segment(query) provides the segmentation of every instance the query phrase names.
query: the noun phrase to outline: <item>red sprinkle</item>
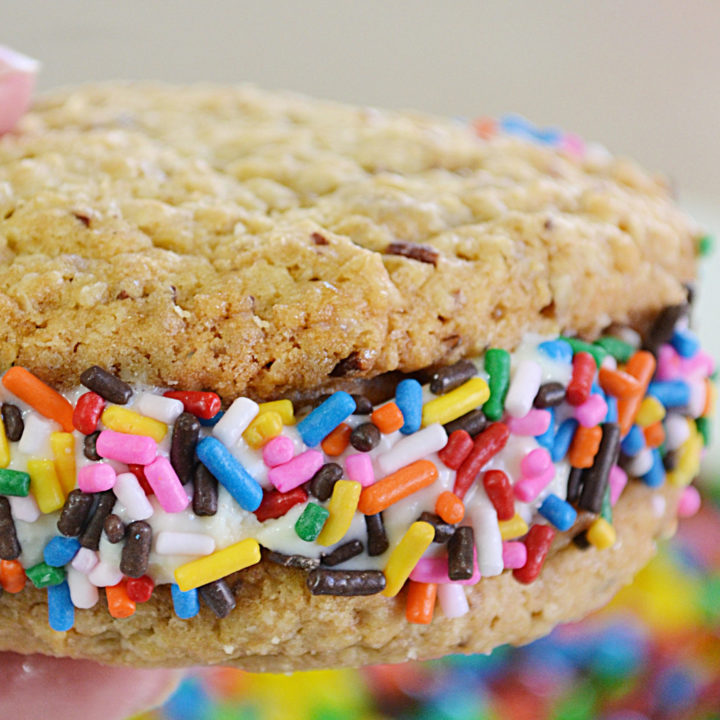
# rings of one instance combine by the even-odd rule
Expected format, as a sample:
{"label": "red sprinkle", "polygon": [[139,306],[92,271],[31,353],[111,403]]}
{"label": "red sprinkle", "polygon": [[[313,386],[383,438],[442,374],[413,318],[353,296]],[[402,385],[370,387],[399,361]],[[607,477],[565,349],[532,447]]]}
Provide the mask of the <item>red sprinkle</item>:
{"label": "red sprinkle", "polygon": [[259,507],[255,512],[256,516],[260,522],[281,517],[285,515],[292,507],[308,500],[308,494],[301,486],[282,494],[277,491],[264,491],[263,498]]}
{"label": "red sprinkle", "polygon": [[166,397],[179,400],[183,403],[185,411],[204,419],[212,419],[221,409],[221,399],[215,392],[191,391],[168,391],[163,394]]}
{"label": "red sprinkle", "polygon": [[483,481],[485,490],[497,513],[498,519],[503,521],[511,519],[515,513],[515,504],[513,490],[512,486],[505,472],[501,470],[495,469],[484,472]]}
{"label": "red sprinkle", "polygon": [[460,429],[452,432],[445,447],[438,452],[438,456],[445,465],[450,468],[456,470],[461,466],[469,454],[473,446],[473,439],[467,431]]}
{"label": "red sprinkle", "polygon": [[525,565],[521,568],[513,570],[513,575],[517,581],[526,584],[533,582],[538,576],[542,567],[556,532],[553,528],[547,525],[542,525],[536,524],[531,527],[524,541],[527,549],[527,560]]}
{"label": "red sprinkle", "polygon": [[573,358],[573,370],[571,379],[566,390],[566,398],[568,403],[574,406],[578,406],[582,404],[589,398],[596,369],[596,365],[595,360],[591,354],[587,352],[577,352]]}
{"label": "red sprinkle", "polygon": [[73,412],[72,419],[75,429],[84,434],[89,435],[96,431],[98,423],[106,404],[104,399],[99,395],[91,391],[85,393],[79,397]]}
{"label": "red sprinkle", "polygon": [[144,466],[135,464],[129,464],[128,467],[129,471],[134,474],[143,490],[147,496],[154,494],[154,492],[148,482],[144,472]]}
{"label": "red sprinkle", "polygon": [[155,585],[152,579],[146,575],[139,578],[129,578],[126,583],[126,590],[129,599],[137,603],[142,603],[146,602],[151,598]]}
{"label": "red sprinkle", "polygon": [[454,493],[462,499],[484,465],[506,445],[510,433],[508,428],[503,422],[494,422],[475,438],[472,449],[458,470],[454,487]]}

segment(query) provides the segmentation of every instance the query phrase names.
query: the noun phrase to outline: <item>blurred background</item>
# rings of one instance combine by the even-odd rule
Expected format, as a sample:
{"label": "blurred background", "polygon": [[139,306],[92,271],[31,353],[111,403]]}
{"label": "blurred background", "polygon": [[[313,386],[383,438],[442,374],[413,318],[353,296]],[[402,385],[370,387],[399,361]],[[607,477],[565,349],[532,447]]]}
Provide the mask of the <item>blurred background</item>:
{"label": "blurred background", "polygon": [[[43,61],[40,88],[116,78],[255,83],[356,103],[423,110],[461,117],[519,112],[540,125],[554,125],[604,143],[612,152],[629,155],[671,177],[681,203],[716,237],[720,232],[720,3],[703,0],[594,0],[580,4],[566,1],[380,0],[264,0],[157,0],[67,0],[63,2],[0,0],[0,41]],[[246,675],[220,669],[189,679],[167,706],[151,717],[184,720],[292,718],[333,719],[427,718],[562,719],[720,718],[720,521],[716,504],[720,456],[716,443],[705,466],[705,510],[684,524],[680,535],[610,608],[581,625],[560,628],[552,637],[520,650],[502,648],[489,657],[451,658],[436,663],[278,677]],[[720,254],[705,261],[696,322],[705,346],[719,358]]]}

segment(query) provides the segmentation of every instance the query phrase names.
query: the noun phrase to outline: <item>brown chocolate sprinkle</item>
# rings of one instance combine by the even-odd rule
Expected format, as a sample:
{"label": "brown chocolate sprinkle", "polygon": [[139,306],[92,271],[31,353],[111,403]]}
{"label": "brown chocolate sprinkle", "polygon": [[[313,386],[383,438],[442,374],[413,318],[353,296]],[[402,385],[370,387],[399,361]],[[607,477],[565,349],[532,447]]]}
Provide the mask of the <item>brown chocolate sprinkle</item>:
{"label": "brown chocolate sprinkle", "polygon": [[94,495],[97,499],[97,503],[93,513],[80,539],[81,546],[96,551],[99,547],[99,543],[105,520],[112,510],[115,504],[116,498],[112,490],[108,490]]}
{"label": "brown chocolate sprinkle", "polygon": [[10,503],[6,497],[0,495],[0,559],[5,560],[15,560],[21,553],[21,547],[17,536],[15,527],[11,512]]}
{"label": "brown chocolate sprinkle", "polygon": [[389,243],[384,253],[391,255],[397,255],[405,257],[421,262],[437,266],[439,258],[439,253],[433,248],[428,246],[410,242],[400,241]]}
{"label": "brown chocolate sprinkle", "polygon": [[470,436],[474,437],[483,431],[487,426],[487,419],[481,409],[477,409],[469,412],[459,418],[444,425],[446,431],[448,436],[456,430],[465,430]]}
{"label": "brown chocolate sprinkle", "polygon": [[141,577],[147,572],[152,539],[152,528],[146,521],[136,521],[127,526],[126,541],[123,547],[120,565],[121,572],[128,577],[135,578]]}
{"label": "brown chocolate sprinkle", "polygon": [[193,511],[196,516],[212,516],[217,513],[218,505],[218,481],[201,462],[195,467],[194,478]]}
{"label": "brown chocolate sprinkle", "polygon": [[579,468],[571,467],[570,472],[568,477],[566,499],[568,503],[575,504],[579,500],[582,489],[583,468]]}
{"label": "brown chocolate sprinkle", "polygon": [[541,385],[535,398],[533,403],[535,408],[543,409],[556,406],[562,403],[565,397],[565,386],[558,382],[549,382]]}
{"label": "brown chocolate sprinkle", "polygon": [[643,349],[647,350],[657,356],[660,345],[669,342],[673,334],[677,322],[688,313],[689,307],[687,303],[683,303],[677,305],[665,307],[657,316],[645,338],[643,344]]}
{"label": "brown chocolate sprinkle", "polygon": [[230,588],[225,580],[221,579],[202,586],[198,590],[200,597],[213,613],[220,619],[227,617],[236,605],[235,598]]}
{"label": "brown chocolate sprinkle", "polygon": [[115,376],[98,366],[92,366],[83,372],[80,377],[81,384],[110,402],[122,405],[126,404],[133,394],[132,388],[127,384]]}
{"label": "brown chocolate sprinkle", "polygon": [[441,368],[435,372],[430,381],[430,391],[437,395],[444,394],[460,386],[478,373],[477,369],[474,363],[469,360],[460,360],[452,365]]}
{"label": "brown chocolate sprinkle", "polygon": [[385,590],[386,582],[383,572],[374,570],[330,570],[319,568],[310,572],[307,578],[307,587],[313,595],[355,596],[376,594]]}
{"label": "brown chocolate sprinkle", "polygon": [[90,460],[97,461],[101,460],[101,458],[97,451],[97,440],[101,431],[96,431],[84,437],[84,456]]}
{"label": "brown chocolate sprinkle", "polygon": [[170,461],[182,484],[190,483],[193,479],[195,460],[195,450],[198,440],[201,426],[195,415],[184,411],[177,419],[174,426],[170,451]]}
{"label": "brown chocolate sprinkle", "polygon": [[273,551],[265,550],[263,554],[269,561],[282,566],[308,571],[317,568],[320,564],[320,560],[300,555],[287,555]]}
{"label": "brown chocolate sprinkle", "polygon": [[85,528],[94,500],[93,494],[85,493],[78,489],[70,491],[67,497],[57,524],[57,528],[62,535],[69,537],[79,537]]}
{"label": "brown chocolate sprinkle", "polygon": [[383,520],[382,513],[378,513],[371,515],[365,515],[365,520],[368,538],[367,541],[367,552],[370,557],[381,555],[389,548],[389,542],[386,533]]}
{"label": "brown chocolate sprinkle", "polygon": [[364,395],[356,394],[352,394],[352,398],[356,401],[356,408],[353,414],[356,415],[370,415],[373,411],[373,405],[370,399]]}
{"label": "brown chocolate sprinkle", "polygon": [[598,451],[591,467],[585,470],[582,476],[582,489],[577,507],[596,513],[601,511],[610,471],[612,467],[617,461],[620,448],[620,431],[618,423],[602,423],[602,437]]}
{"label": "brown chocolate sprinkle", "polygon": [[123,540],[125,536],[126,527],[124,523],[118,515],[111,513],[106,518],[104,524],[104,531],[110,543],[115,544]]}
{"label": "brown chocolate sprinkle", "polygon": [[435,534],[433,540],[436,543],[443,543],[448,542],[455,532],[455,526],[444,522],[438,515],[428,512],[423,512],[418,519],[420,521],[429,523],[435,530]]}
{"label": "brown chocolate sprinkle", "polygon": [[15,442],[20,440],[24,430],[24,423],[20,409],[16,406],[8,403],[3,403],[1,411],[3,423],[7,440]]}
{"label": "brown chocolate sprinkle", "polygon": [[353,448],[361,452],[370,452],[380,443],[381,435],[380,431],[375,424],[369,422],[358,425],[351,433],[350,442]]}
{"label": "brown chocolate sprinkle", "polygon": [[448,575],[449,579],[454,581],[471,579],[474,568],[474,535],[473,528],[469,526],[462,526],[457,528],[448,542]]}
{"label": "brown chocolate sprinkle", "polygon": [[342,467],[336,463],[326,463],[318,470],[310,481],[309,489],[311,494],[322,501],[329,499],[333,491],[336,482],[342,478],[343,474]]}
{"label": "brown chocolate sprinkle", "polygon": [[363,543],[356,539],[342,544],[330,553],[321,555],[321,564],[328,566],[333,566],[338,565],[362,553],[364,548]]}

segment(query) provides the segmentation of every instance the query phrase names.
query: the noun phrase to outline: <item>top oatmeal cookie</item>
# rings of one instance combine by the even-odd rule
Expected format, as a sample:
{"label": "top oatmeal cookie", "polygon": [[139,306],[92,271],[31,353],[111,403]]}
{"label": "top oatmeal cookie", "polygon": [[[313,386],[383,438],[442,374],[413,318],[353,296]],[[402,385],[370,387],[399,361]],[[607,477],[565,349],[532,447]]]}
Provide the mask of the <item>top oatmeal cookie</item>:
{"label": "top oatmeal cookie", "polygon": [[227,400],[243,393],[262,400],[319,387],[330,378],[365,378],[395,369],[409,371],[479,353],[490,345],[512,349],[526,331],[576,333],[591,338],[614,321],[641,324],[661,308],[685,299],[684,283],[695,277],[695,226],[674,205],[666,183],[626,161],[595,150],[581,156],[506,135],[479,136],[470,124],[406,112],[389,112],[240,87],[177,87],[107,84],[63,91],[40,99],[14,132],[0,139],[0,370],[19,363],[56,386],[70,386],[85,368],[98,363],[130,380],[186,389],[213,388]]}

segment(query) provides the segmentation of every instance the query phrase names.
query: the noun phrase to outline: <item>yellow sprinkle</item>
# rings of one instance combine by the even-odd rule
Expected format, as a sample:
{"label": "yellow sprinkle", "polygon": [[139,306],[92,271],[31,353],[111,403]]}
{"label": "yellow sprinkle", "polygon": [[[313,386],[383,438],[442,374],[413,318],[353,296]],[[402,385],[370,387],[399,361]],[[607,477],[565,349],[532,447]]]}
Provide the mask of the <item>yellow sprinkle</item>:
{"label": "yellow sprinkle", "polygon": [[254,539],[248,538],[226,548],[209,555],[187,563],[178,567],[175,571],[175,578],[179,588],[184,592],[220,579],[259,562],[261,557],[259,543]]}
{"label": "yellow sprinkle", "polygon": [[386,587],[382,594],[388,597],[394,597],[401,589],[413,569],[433,540],[435,532],[433,526],[426,522],[418,521],[412,524],[390,555],[384,572],[386,580]]}
{"label": "yellow sprinkle", "polygon": [[586,534],[587,539],[592,545],[601,550],[611,547],[616,542],[616,532],[613,526],[602,517],[598,517],[590,526]]}
{"label": "yellow sprinkle", "polygon": [[635,423],[641,427],[646,427],[664,419],[666,411],[663,405],[654,396],[646,396],[641,403],[635,418]]}
{"label": "yellow sprinkle", "polygon": [[282,432],[283,422],[279,413],[274,411],[268,411],[256,416],[244,432],[243,437],[249,446],[255,449],[259,449],[272,438],[277,436]]}
{"label": "yellow sprinkle", "polygon": [[27,471],[30,476],[30,489],[41,512],[47,514],[62,509],[65,499],[55,467],[55,463],[50,460],[32,458],[27,461]]}
{"label": "yellow sprinkle", "polygon": [[683,487],[688,486],[698,474],[700,469],[700,463],[703,446],[703,441],[702,436],[697,430],[695,424],[692,420],[688,420],[688,424],[690,433],[687,439],[680,448],[677,465],[675,469],[667,474],[668,481],[673,485]]}
{"label": "yellow sprinkle", "polygon": [[101,419],[106,427],[117,432],[151,437],[157,442],[161,442],[167,433],[167,425],[155,419],[143,416],[131,410],[115,405],[111,405],[104,410]]}
{"label": "yellow sprinkle", "polygon": [[291,400],[287,399],[283,399],[259,404],[259,415],[268,412],[275,412],[279,414],[284,425],[295,425],[294,409]]}
{"label": "yellow sprinkle", "polygon": [[358,482],[346,480],[338,480],[334,486],[332,496],[328,505],[329,515],[324,526],[316,541],[323,546],[329,546],[335,544],[343,538],[349,529],[357,507],[362,487]]}
{"label": "yellow sprinkle", "polygon": [[67,495],[76,487],[76,474],[75,443],[74,436],[70,433],[56,432],[51,434],[50,438],[50,442],[55,461],[55,467],[63,490]]}
{"label": "yellow sprinkle", "polygon": [[9,445],[5,431],[4,424],[0,418],[0,468],[5,468],[9,465],[10,459],[10,450]]}
{"label": "yellow sprinkle", "polygon": [[487,383],[481,378],[475,376],[459,387],[444,395],[438,397],[426,403],[422,410],[422,425],[426,426],[435,423],[445,424],[460,417],[466,413],[480,406],[488,400],[490,393]]}
{"label": "yellow sprinkle", "polygon": [[503,521],[498,521],[501,535],[503,541],[514,539],[525,535],[528,531],[528,525],[517,512],[511,519]]}

